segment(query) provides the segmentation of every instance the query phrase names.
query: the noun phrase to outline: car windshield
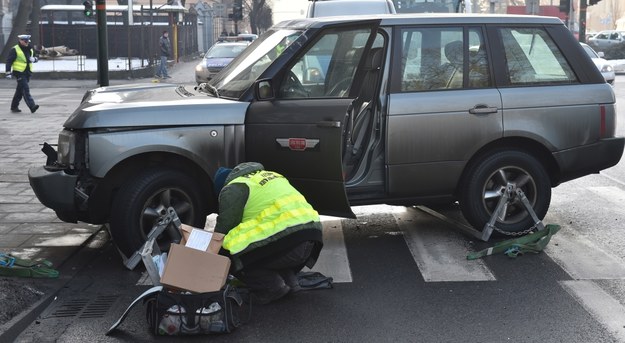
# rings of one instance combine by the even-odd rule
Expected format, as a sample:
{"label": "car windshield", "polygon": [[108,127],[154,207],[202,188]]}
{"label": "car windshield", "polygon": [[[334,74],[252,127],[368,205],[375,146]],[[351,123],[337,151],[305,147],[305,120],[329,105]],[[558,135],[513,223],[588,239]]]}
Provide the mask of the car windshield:
{"label": "car windshield", "polygon": [[229,44],[217,44],[210,49],[206,54],[205,58],[233,58],[239,55],[247,46],[243,44],[235,44],[237,45]]}
{"label": "car windshield", "polygon": [[304,31],[284,29],[279,30],[272,30],[267,32],[257,39],[240,55],[223,70],[217,77],[210,81],[210,85],[216,88],[221,96],[232,98],[239,98],[288,46],[300,36]]}

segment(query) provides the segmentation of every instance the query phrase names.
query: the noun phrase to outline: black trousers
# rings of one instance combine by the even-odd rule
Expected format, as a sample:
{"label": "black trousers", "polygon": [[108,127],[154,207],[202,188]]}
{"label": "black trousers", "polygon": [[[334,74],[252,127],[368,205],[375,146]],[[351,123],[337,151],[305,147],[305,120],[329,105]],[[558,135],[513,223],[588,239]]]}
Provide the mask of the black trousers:
{"label": "black trousers", "polygon": [[22,98],[23,98],[27,106],[32,110],[35,105],[35,102],[31,95],[29,86],[29,82],[30,76],[24,72],[23,74],[19,74],[15,76],[17,82],[17,86],[11,103],[11,109],[17,109]]}
{"label": "black trousers", "polygon": [[300,244],[283,254],[279,254],[273,258],[264,261],[260,264],[242,270],[235,275],[240,280],[246,284],[252,291],[276,291],[282,289],[285,285],[291,288],[291,290],[297,290],[299,287],[296,275],[305,264],[310,256],[314,246],[314,242],[308,241]]}

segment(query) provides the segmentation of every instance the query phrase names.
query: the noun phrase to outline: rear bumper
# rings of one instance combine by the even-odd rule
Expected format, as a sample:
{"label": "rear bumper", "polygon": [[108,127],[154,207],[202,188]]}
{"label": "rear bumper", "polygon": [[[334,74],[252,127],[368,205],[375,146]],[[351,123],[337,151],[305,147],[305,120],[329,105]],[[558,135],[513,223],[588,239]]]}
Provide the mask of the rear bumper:
{"label": "rear bumper", "polygon": [[28,176],[31,187],[41,203],[55,211],[58,217],[65,222],[77,222],[78,216],[75,204],[74,190],[79,176],[66,174],[63,170],[47,170],[44,166],[30,168],[28,172]]}
{"label": "rear bumper", "polygon": [[598,143],[574,148],[558,152],[553,155],[555,158],[560,168],[561,174],[560,182],[563,182],[606,169],[615,165],[620,161],[625,145],[625,137],[615,137],[600,140]]}

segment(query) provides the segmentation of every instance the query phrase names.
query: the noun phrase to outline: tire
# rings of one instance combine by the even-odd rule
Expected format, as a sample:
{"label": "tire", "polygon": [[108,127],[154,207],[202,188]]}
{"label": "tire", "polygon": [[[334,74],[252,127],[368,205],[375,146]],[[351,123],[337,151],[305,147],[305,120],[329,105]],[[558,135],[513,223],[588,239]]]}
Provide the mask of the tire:
{"label": "tire", "polygon": [[[500,150],[483,157],[471,166],[466,176],[460,196],[460,204],[463,215],[474,228],[481,231],[490,219],[509,181],[517,187],[521,188],[537,216],[542,220],[546,214],[549,207],[551,196],[551,185],[549,177],[541,163],[535,158],[526,152],[513,150],[508,151]],[[506,207],[506,214],[504,219],[498,218],[495,226],[499,229],[506,232],[520,232],[528,229],[535,224],[532,217],[517,197],[513,202]]]}
{"label": "tire", "polygon": [[[182,223],[198,227],[203,227],[207,212],[207,205],[208,195],[202,194],[201,187],[188,175],[179,171],[167,169],[148,169],[127,181],[118,191],[114,199],[112,206],[110,222],[110,229],[113,240],[119,249],[129,257],[142,246],[147,239],[147,236],[159,218],[169,206],[173,207]],[[179,240],[180,236],[175,232],[169,232],[167,228],[157,239],[161,251],[168,251],[170,242]]]}

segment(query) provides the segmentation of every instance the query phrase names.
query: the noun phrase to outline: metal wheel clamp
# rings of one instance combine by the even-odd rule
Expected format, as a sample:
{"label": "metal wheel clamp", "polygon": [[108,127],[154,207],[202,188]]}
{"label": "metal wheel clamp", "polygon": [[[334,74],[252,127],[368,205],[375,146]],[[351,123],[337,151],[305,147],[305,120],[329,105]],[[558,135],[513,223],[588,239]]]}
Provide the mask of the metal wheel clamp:
{"label": "metal wheel clamp", "polygon": [[488,241],[492,233],[496,228],[495,224],[501,213],[507,205],[517,198],[519,199],[534,221],[534,225],[531,229],[536,228],[537,232],[545,229],[545,227],[540,219],[539,219],[521,188],[517,188],[515,184],[508,183],[498,203],[496,208],[491,217],[484,227],[481,238],[484,241]]}
{"label": "metal wheel clamp", "polygon": [[163,233],[166,228],[167,228],[173,223],[174,229],[180,232],[181,222],[176,212],[172,207],[168,207],[165,214],[159,218],[156,224],[149,233],[147,237],[146,242],[129,258],[123,263],[128,269],[133,270],[142,260],[141,253],[146,247],[146,245],[151,245],[156,244],[156,238]]}

